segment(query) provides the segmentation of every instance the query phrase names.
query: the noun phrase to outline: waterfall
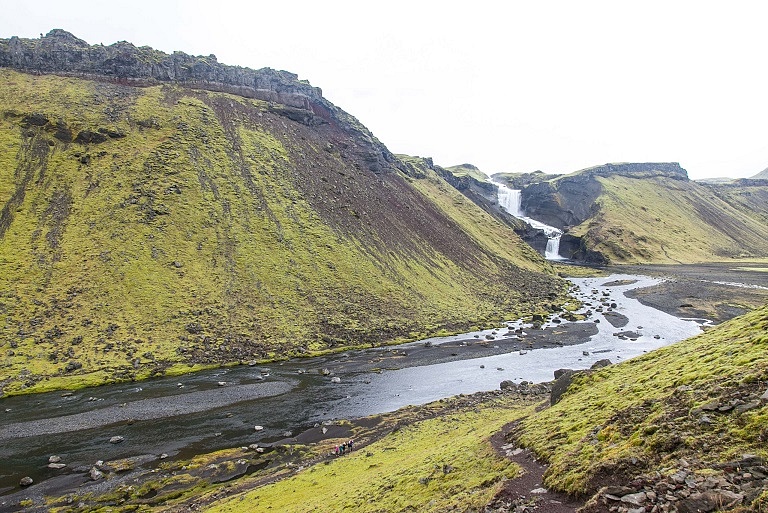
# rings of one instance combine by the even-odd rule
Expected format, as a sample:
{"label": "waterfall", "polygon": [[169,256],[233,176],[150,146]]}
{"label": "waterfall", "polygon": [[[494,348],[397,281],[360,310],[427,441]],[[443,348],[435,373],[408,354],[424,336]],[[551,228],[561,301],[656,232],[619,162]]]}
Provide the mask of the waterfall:
{"label": "waterfall", "polygon": [[559,249],[560,241],[562,234],[561,234],[548,238],[547,245],[545,251],[545,258],[549,260],[560,260],[564,258],[559,255]]}
{"label": "waterfall", "polygon": [[505,186],[499,186],[498,193],[498,203],[503,209],[512,215],[519,218],[524,216],[521,207],[521,191],[519,190],[511,189]]}
{"label": "waterfall", "polygon": [[542,230],[548,239],[544,255],[547,260],[562,260],[565,258],[559,255],[559,250],[560,240],[563,232],[557,228],[545,224],[526,216],[521,207],[521,191],[510,188],[502,184],[497,183],[498,189],[498,202],[500,207],[510,214],[524,221],[535,229]]}

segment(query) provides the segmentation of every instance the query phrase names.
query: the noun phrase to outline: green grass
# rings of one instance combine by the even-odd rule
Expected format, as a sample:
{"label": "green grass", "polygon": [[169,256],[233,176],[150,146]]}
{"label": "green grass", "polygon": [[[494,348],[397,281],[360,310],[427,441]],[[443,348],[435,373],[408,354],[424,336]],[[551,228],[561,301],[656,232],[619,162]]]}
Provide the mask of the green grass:
{"label": "green grass", "polygon": [[764,441],[768,435],[768,408],[764,405],[741,414],[714,414],[712,426],[700,423],[696,408],[712,400],[727,402],[734,397],[751,394],[756,397],[765,391],[768,380],[768,306],[721,325],[704,334],[577,379],[560,403],[525,420],[522,441],[551,462],[545,477],[546,486],[578,494],[593,493],[600,485],[594,477],[633,458],[650,470],[674,466],[679,458],[698,459],[707,464],[728,461],[749,452],[768,458]]}
{"label": "green grass", "polygon": [[762,257],[768,254],[768,228],[765,204],[757,198],[767,197],[766,188],[754,187],[740,195],[734,193],[726,194],[696,183],[660,177],[650,178],[633,178],[617,175],[609,177],[594,177],[602,186],[602,192],[597,201],[597,213],[585,222],[569,231],[572,235],[584,238],[589,248],[601,252],[613,262],[630,263],[686,263],[724,261]]}
{"label": "green grass", "polygon": [[436,512],[453,511],[477,511],[494,497],[503,479],[514,477],[518,471],[517,467],[495,454],[487,439],[504,424],[525,414],[530,408],[513,408],[497,403],[479,407],[475,411],[443,416],[409,425],[364,448],[326,464],[316,465],[282,481],[222,501],[207,511],[218,512],[257,511],[303,512],[315,511],[330,512],[352,511],[361,512],[389,512],[412,511]]}

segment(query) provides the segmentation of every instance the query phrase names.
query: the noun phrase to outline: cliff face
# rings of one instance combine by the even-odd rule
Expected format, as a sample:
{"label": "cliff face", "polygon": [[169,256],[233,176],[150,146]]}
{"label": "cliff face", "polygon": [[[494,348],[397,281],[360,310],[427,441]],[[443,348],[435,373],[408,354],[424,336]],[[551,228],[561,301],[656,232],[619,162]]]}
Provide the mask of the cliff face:
{"label": "cliff face", "polygon": [[15,37],[0,40],[0,66],[31,72],[65,74],[82,77],[107,79],[133,85],[148,85],[166,82],[172,82],[208,90],[228,92],[242,96],[277,102],[286,105],[311,110],[313,103],[329,105],[322,97],[322,91],[306,82],[301,82],[295,74],[266,68],[258,70],[220,64],[214,55],[205,56],[192,56],[182,52],[169,54],[147,47],[137,47],[128,42],[122,41],[108,46],[92,45],[61,29],[55,29],[39,39],[27,39]]}
{"label": "cliff face", "polygon": [[169,54],[145,46],[137,47],[124,40],[108,46],[92,45],[61,29],[55,29],[39,39],[16,38],[0,39],[0,66],[35,74],[54,74],[140,87],[171,83],[191,88],[226,93],[270,102],[272,109],[283,116],[309,126],[325,124],[339,125],[346,130],[355,132],[362,143],[359,152],[367,166],[375,172],[399,165],[390,152],[356,119],[324,98],[321,89],[299,80],[294,73],[266,68],[257,70],[221,64],[214,55],[204,56],[192,56],[180,51]]}

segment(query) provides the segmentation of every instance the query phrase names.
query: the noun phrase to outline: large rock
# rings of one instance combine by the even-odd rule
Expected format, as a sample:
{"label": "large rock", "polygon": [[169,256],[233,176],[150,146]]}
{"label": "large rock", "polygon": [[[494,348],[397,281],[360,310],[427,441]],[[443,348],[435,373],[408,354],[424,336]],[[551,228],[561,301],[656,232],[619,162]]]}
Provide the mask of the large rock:
{"label": "large rock", "polygon": [[553,405],[560,401],[561,397],[572,383],[574,376],[581,373],[568,369],[558,377],[553,384],[550,394],[550,404]]}

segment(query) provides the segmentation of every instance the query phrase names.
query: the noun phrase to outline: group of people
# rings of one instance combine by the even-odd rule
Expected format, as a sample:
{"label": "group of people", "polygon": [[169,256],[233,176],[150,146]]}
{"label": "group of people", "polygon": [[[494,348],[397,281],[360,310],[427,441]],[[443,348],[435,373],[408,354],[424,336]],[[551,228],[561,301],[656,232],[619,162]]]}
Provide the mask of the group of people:
{"label": "group of people", "polygon": [[334,454],[337,456],[343,455],[347,452],[351,452],[353,449],[354,443],[353,439],[339,445],[336,445],[334,449]]}

